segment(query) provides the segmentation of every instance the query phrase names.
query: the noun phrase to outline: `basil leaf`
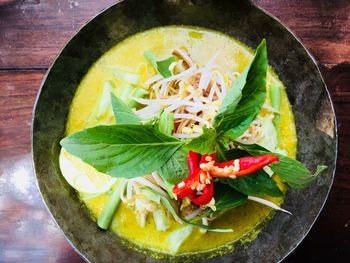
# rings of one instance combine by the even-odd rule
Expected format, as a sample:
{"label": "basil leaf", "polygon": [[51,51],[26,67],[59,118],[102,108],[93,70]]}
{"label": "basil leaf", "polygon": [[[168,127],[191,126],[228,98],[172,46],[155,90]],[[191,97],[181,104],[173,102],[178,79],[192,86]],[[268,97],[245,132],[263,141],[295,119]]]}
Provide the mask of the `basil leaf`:
{"label": "basil leaf", "polygon": [[225,135],[233,139],[235,139],[242,135],[250,126],[252,122],[256,117],[261,110],[262,106],[265,101],[266,95],[265,91],[257,91],[251,95],[250,100],[249,100],[242,104],[240,103],[237,110],[235,112],[234,116],[229,120],[230,124],[233,128],[227,131]]}
{"label": "basil leaf", "polygon": [[160,168],[159,172],[161,177],[166,181],[174,185],[182,181],[189,176],[189,171],[187,161],[187,151],[186,151],[181,148],[176,151],[164,165]]}
{"label": "basil leaf", "polygon": [[158,130],[163,133],[170,136],[172,133],[174,129],[174,114],[171,112],[167,112],[163,111],[160,115],[158,123]]}
{"label": "basil leaf", "polygon": [[112,93],[111,94],[111,98],[112,106],[115,118],[117,124],[139,124],[142,119],[135,114],[127,105]]}
{"label": "basil leaf", "polygon": [[219,140],[216,141],[216,146],[215,150],[216,154],[216,161],[218,162],[222,162],[230,160],[228,159],[227,159],[225,155],[226,149],[225,145]]}
{"label": "basil leaf", "polygon": [[227,93],[219,109],[218,110],[214,119],[214,127],[220,127],[224,121],[225,117],[234,114],[235,111],[242,97],[242,91],[246,82],[247,75],[249,67],[249,65],[238,77],[232,84],[231,88],[230,89]]}
{"label": "basil leaf", "polygon": [[185,145],[186,149],[188,149],[201,154],[211,154],[215,152],[216,150],[216,142],[217,134],[215,129],[209,129],[204,127],[203,130],[203,134],[198,137],[191,140]]}
{"label": "basil leaf", "polygon": [[232,187],[238,191],[247,195],[255,196],[258,195],[265,195],[275,197],[280,197],[284,195],[282,191],[278,187],[276,182],[263,170],[256,171],[258,172],[235,178],[237,179],[228,179],[230,178],[221,179],[220,182],[227,184]]}
{"label": "basil leaf", "polygon": [[172,56],[164,60],[158,61],[157,60],[155,54],[150,50],[144,52],[144,56],[149,62],[157,71],[160,74],[164,77],[166,78],[171,76],[172,75],[170,70],[169,69],[170,64],[176,61],[175,57]]}
{"label": "basil leaf", "polygon": [[[316,170],[314,174],[313,174],[300,162],[296,160],[277,153],[272,153],[279,158],[279,162],[272,163],[268,167],[287,183],[289,185],[294,188],[303,188],[309,186],[314,179],[323,171],[328,167],[324,165],[318,165]],[[264,148],[260,146],[255,144],[251,145],[246,145],[237,143],[250,154],[254,156],[255,155],[259,155],[266,154],[271,152]]]}
{"label": "basil leaf", "polygon": [[215,186],[214,198],[216,202],[215,201],[216,210],[217,212],[239,206],[240,205],[244,204],[247,200],[247,195],[241,193],[229,186],[225,184],[220,183],[216,183]]}
{"label": "basil leaf", "polygon": [[158,130],[151,126],[133,125],[122,125],[100,126],[83,130],[61,140],[61,145],[69,152],[91,165],[99,171],[107,174],[113,177],[126,178],[138,177],[157,170],[169,160],[169,159],[183,143],[175,138],[161,134]]}
{"label": "basil leaf", "polygon": [[225,98],[214,120],[214,127],[219,131],[227,132],[225,134],[232,138],[237,138],[247,130],[256,116],[261,110],[266,98],[266,82],[267,60],[266,42],[264,39],[256,50],[255,56],[252,61],[234,83]]}

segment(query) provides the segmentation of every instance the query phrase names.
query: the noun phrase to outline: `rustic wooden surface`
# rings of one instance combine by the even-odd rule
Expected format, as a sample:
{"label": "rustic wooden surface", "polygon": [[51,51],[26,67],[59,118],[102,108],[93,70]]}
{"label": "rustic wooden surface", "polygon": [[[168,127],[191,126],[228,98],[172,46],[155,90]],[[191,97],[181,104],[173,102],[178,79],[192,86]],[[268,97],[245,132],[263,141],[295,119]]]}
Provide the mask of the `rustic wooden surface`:
{"label": "rustic wooden surface", "polygon": [[[15,4],[0,8],[0,262],[83,262],[81,258],[70,246],[49,215],[42,201],[35,182],[35,177],[32,170],[30,152],[30,128],[33,104],[43,76],[58,52],[69,39],[72,34],[94,15],[116,0],[14,0]],[[298,36],[315,57],[319,64],[334,101],[337,115],[339,132],[339,153],[336,177],[329,199],[319,219],[305,241],[286,262],[348,262],[350,255],[350,154],[350,1],[343,0],[254,0],[257,4],[276,16]]]}

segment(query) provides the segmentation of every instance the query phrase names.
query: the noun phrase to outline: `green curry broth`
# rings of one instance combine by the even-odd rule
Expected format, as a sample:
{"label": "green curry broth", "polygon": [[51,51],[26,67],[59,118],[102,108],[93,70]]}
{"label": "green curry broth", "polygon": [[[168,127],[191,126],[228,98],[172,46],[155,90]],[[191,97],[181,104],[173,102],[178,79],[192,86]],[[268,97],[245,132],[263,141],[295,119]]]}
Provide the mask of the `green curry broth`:
{"label": "green curry broth", "polygon": [[[194,61],[203,66],[217,50],[221,51],[216,63],[224,70],[231,73],[235,71],[241,72],[253,57],[253,51],[249,48],[236,40],[223,34],[201,28],[173,26],[152,29],[135,35],[117,44],[104,54],[90,69],[81,82],[71,105],[66,128],[67,135],[71,134],[85,128],[104,123],[114,124],[114,117],[108,116],[102,116],[98,119],[90,118],[95,106],[101,95],[104,82],[111,79],[120,88],[121,81],[112,76],[113,69],[120,69],[132,72],[138,72],[141,76],[141,82],[152,76],[156,72],[146,64],[143,55],[144,51],[151,50],[155,52],[159,58],[167,58],[176,47],[186,48]],[[230,233],[202,232],[195,228],[190,236],[183,244],[179,250],[179,254],[187,252],[204,251],[213,249],[240,240],[248,241],[254,238],[259,230],[259,225],[270,217],[272,209],[249,200],[246,204],[230,210],[212,222],[211,226],[219,228],[231,228],[235,231]],[[171,232],[183,226],[171,218],[170,228],[166,231],[157,231],[152,216],[148,216],[144,229],[138,225],[134,211],[125,204],[121,203],[115,215],[111,225],[111,230],[120,236],[141,247],[170,254],[170,245],[167,238]],[[281,97],[280,122],[280,136],[279,147],[288,151],[289,156],[296,157],[296,136],[294,119],[285,89],[282,89]],[[84,194],[80,193],[81,200],[86,206],[95,221],[107,201],[108,194],[104,194],[96,197],[85,198]],[[267,83],[275,83],[284,86],[270,67],[268,73]],[[280,188],[286,192],[286,187],[278,177],[274,176]],[[267,198],[277,204],[283,204],[283,198]]]}

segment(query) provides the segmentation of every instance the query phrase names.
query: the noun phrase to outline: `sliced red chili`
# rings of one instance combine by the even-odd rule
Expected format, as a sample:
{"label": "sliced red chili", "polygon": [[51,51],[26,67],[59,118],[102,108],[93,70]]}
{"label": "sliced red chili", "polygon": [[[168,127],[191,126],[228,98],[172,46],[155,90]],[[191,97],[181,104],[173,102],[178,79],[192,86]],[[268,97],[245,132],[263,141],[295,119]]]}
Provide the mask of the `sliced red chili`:
{"label": "sliced red chili", "polygon": [[199,163],[201,158],[201,155],[198,153],[191,151],[189,151],[187,159],[189,168],[190,176],[192,176],[196,171],[199,167]]}
{"label": "sliced red chili", "polygon": [[197,192],[195,192],[189,195],[189,199],[195,204],[199,206],[205,205],[209,203],[211,200],[214,194],[214,183],[212,182],[208,183],[210,184],[206,184],[206,185],[202,191],[202,194],[198,195],[197,196]]}
{"label": "sliced red chili", "polygon": [[216,158],[216,154],[206,155],[201,155],[192,151],[189,151],[188,158],[187,157],[190,172],[190,176],[184,180],[173,187],[173,193],[179,198],[183,198],[189,196],[190,194],[194,195],[197,191],[196,189],[198,185],[199,183],[200,185],[200,175],[202,172],[198,165],[201,163],[207,163],[206,156],[210,156],[214,162]]}
{"label": "sliced red chili", "polygon": [[[199,206],[208,204],[211,201],[214,194],[214,183],[211,181],[210,176],[217,177],[224,177],[241,176],[252,173],[274,162],[279,161],[278,157],[272,154],[268,154],[259,156],[253,156],[245,157],[221,163],[216,163],[216,154],[206,155],[201,155],[192,151],[190,151],[187,158],[190,172],[190,176],[173,187],[173,193],[179,198],[183,198],[187,197],[195,204],[199,205]],[[211,164],[207,166],[201,166],[201,164],[205,164],[214,160],[214,165]]]}
{"label": "sliced red chili", "polygon": [[195,173],[191,176],[187,178],[173,187],[173,193],[179,198],[184,198],[191,194],[191,193],[196,192],[196,188],[198,184],[199,183],[201,170],[199,169],[197,169]]}
{"label": "sliced red chili", "polygon": [[203,154],[201,157],[199,164],[199,165],[204,163],[208,163],[209,161],[207,159],[208,155],[210,157],[212,161],[216,161],[216,155],[214,152],[213,154],[207,155],[208,154]]}
{"label": "sliced red chili", "polygon": [[238,160],[238,164],[239,170],[237,171],[226,171],[228,172],[215,170],[211,171],[211,174],[215,177],[228,177],[233,175],[237,177],[237,176],[241,176],[252,173],[263,168],[264,167],[274,162],[279,161],[279,158],[272,154],[265,154],[267,155],[255,156],[251,156],[240,158],[239,159],[221,163],[216,163],[215,166],[219,167],[217,168],[225,169],[225,167],[234,167],[235,165],[235,161],[237,162]]}

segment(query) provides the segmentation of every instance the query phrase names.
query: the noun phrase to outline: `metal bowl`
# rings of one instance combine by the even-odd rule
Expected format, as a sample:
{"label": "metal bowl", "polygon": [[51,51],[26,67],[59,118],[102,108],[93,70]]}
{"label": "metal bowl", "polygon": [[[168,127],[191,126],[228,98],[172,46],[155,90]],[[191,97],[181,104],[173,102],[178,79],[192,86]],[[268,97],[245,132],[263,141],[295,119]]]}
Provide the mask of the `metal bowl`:
{"label": "metal bowl", "polygon": [[[209,0],[170,0],[166,1],[142,0],[128,0],[112,6],[102,12],[85,25],[65,46],[47,73],[38,96],[35,108],[32,129],[32,153],[38,184],[44,200],[53,217],[72,245],[89,262],[151,262],[153,259],[122,244],[122,240],[113,233],[100,230],[92,220],[73,189],[66,183],[59,170],[58,159],[60,149],[59,142],[64,135],[65,125],[69,107],[78,84],[89,68],[101,55],[118,42],[133,34],[154,27],[169,25],[191,25],[204,27],[225,33],[252,47],[256,47],[263,37],[267,39],[269,62],[285,85],[294,113],[298,137],[298,157],[308,168],[313,169],[320,163],[328,165],[328,170],[317,178],[309,188],[301,190],[290,189],[286,196],[284,208],[293,212],[293,217],[278,212],[253,242],[238,246],[234,251],[208,260],[209,253],[203,253],[199,256],[210,262],[278,262],[287,257],[300,243],[307,234],[317,218],[326,200],[333,181],[337,152],[337,139],[336,122],[332,102],[316,62],[296,37],[274,17],[247,1],[223,0],[219,1]],[[178,261],[198,259],[198,255],[191,257],[176,257]]]}

